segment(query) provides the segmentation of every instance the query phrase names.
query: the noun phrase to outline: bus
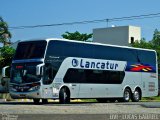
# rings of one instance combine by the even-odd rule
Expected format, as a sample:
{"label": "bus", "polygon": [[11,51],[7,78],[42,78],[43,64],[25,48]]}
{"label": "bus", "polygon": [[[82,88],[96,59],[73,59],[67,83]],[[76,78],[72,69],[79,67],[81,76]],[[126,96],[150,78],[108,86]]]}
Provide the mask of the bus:
{"label": "bus", "polygon": [[[114,101],[116,100],[121,101],[128,102],[131,100],[134,102],[138,102],[143,97],[149,97],[158,95],[158,69],[156,52],[153,50],[136,48],[130,47],[105,44],[89,42],[83,42],[71,40],[63,39],[44,39],[40,40],[32,40],[19,42],[15,55],[12,62],[11,69],[11,73],[9,87],[9,93],[13,99],[23,99],[21,98],[33,99],[34,103],[39,104],[41,99],[42,103],[47,103],[49,99],[59,99],[59,103],[69,103],[71,99],[95,99],[99,102]],[[3,75],[5,78],[5,69],[3,69]]]}

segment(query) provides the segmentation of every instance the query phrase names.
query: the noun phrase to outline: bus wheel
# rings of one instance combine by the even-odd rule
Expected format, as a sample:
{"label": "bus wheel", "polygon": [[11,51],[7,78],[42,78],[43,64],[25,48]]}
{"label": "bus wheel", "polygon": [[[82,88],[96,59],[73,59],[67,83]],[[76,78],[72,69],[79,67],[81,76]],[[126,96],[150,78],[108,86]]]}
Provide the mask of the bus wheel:
{"label": "bus wheel", "polygon": [[70,97],[69,92],[66,88],[62,88],[60,91],[59,96],[59,102],[63,104],[71,102],[70,101]]}
{"label": "bus wheel", "polygon": [[123,102],[129,102],[129,101],[131,97],[131,93],[130,89],[126,88],[124,91],[123,98]]}
{"label": "bus wheel", "polygon": [[48,100],[46,99],[42,99],[42,104],[47,104],[48,102]]}
{"label": "bus wheel", "polygon": [[98,98],[96,99],[99,103],[103,103],[107,102],[107,99],[103,98]]}
{"label": "bus wheel", "polygon": [[134,102],[138,102],[140,100],[141,96],[141,94],[139,90],[137,89],[136,89],[133,94],[132,97],[132,101]]}
{"label": "bus wheel", "polygon": [[40,99],[33,99],[34,104],[39,104],[40,103]]}

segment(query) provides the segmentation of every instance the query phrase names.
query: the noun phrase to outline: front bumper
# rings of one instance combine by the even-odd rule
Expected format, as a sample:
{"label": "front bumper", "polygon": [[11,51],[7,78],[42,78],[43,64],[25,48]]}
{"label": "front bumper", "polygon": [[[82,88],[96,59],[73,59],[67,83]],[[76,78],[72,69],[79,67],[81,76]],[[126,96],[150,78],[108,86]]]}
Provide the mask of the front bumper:
{"label": "front bumper", "polygon": [[37,91],[27,92],[18,92],[10,91],[10,94],[13,99],[22,99],[26,98],[29,99],[38,98],[42,98],[41,94],[40,93],[38,89]]}

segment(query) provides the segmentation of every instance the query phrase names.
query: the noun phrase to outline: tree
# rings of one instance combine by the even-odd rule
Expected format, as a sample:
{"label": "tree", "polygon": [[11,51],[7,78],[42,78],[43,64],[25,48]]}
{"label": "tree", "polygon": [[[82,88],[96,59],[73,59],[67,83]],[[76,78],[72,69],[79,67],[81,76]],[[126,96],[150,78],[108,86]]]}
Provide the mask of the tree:
{"label": "tree", "polygon": [[[12,61],[13,56],[15,52],[15,49],[11,48],[13,47],[7,46],[2,46],[4,47],[0,48],[0,73],[2,69],[4,66],[10,66]],[[5,98],[7,100],[11,100],[11,98],[9,94],[7,93],[2,93],[4,94],[0,94],[0,98],[4,98],[3,99]],[[1,85],[4,86],[8,86],[9,80],[10,79],[6,79],[0,78],[1,80]],[[10,75],[10,71],[9,73],[10,69],[9,71],[6,71],[7,76],[9,77]]]}
{"label": "tree", "polygon": [[8,29],[8,25],[2,18],[1,16],[0,19],[0,43],[3,43],[3,46],[7,45],[10,41],[11,36],[12,38],[11,34]]}
{"label": "tree", "polygon": [[157,30],[159,29],[155,29],[153,36],[152,43],[154,46],[155,47],[159,47],[160,45],[160,31]]}
{"label": "tree", "polygon": [[146,38],[142,38],[140,41],[136,41],[130,45],[133,47],[142,48],[149,49],[153,49],[153,45],[151,41],[148,42],[144,39]]}
{"label": "tree", "polygon": [[0,56],[0,69],[1,69],[5,66],[10,66],[12,61],[13,56],[15,52],[15,49],[11,48],[13,47],[7,46],[3,46],[0,50],[1,55]]}
{"label": "tree", "polygon": [[12,58],[15,51],[14,49],[8,46],[5,46],[11,41],[9,41],[11,37],[11,33],[9,32],[7,23],[1,18],[3,17],[0,17],[0,43],[3,43],[3,47],[1,48],[0,49],[0,72],[2,68],[3,67],[11,64]]}
{"label": "tree", "polygon": [[89,38],[92,38],[93,34],[85,34],[87,33],[83,34],[82,34],[77,31],[73,33],[67,32],[66,32],[63,34],[62,35],[63,38],[73,40],[84,41],[88,41]]}

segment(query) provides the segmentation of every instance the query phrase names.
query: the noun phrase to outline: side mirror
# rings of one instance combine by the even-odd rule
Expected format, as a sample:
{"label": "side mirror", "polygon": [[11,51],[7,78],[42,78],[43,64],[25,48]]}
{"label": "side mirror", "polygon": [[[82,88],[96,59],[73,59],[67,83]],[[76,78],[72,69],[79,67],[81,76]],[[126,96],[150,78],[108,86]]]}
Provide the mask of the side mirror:
{"label": "side mirror", "polygon": [[43,70],[42,69],[44,65],[43,63],[36,66],[36,75],[42,75],[43,74]]}
{"label": "side mirror", "polygon": [[3,78],[7,78],[8,77],[9,79],[10,75],[10,66],[6,66],[2,68],[2,76]]}

